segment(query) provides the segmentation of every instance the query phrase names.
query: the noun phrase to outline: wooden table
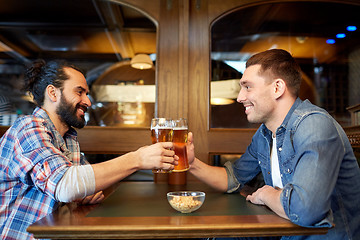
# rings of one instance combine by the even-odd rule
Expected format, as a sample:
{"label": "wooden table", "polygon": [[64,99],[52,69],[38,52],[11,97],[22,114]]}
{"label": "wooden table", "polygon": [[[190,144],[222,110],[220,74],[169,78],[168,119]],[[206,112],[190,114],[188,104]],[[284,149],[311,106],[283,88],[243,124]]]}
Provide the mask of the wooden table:
{"label": "wooden table", "polygon": [[[122,182],[117,187],[115,191],[101,204],[89,206],[78,206],[74,204],[68,204],[60,208],[55,212],[30,226],[27,230],[37,238],[70,239],[78,238],[89,239],[151,239],[223,237],[297,235],[325,234],[328,229],[310,228],[303,228],[281,218],[265,207],[252,204],[239,194],[226,194],[218,192],[201,183],[189,183],[183,186],[174,186],[164,183],[142,182]],[[206,192],[206,198],[202,207],[195,212],[187,214],[176,212],[167,202],[166,193],[174,190],[198,190]]]}

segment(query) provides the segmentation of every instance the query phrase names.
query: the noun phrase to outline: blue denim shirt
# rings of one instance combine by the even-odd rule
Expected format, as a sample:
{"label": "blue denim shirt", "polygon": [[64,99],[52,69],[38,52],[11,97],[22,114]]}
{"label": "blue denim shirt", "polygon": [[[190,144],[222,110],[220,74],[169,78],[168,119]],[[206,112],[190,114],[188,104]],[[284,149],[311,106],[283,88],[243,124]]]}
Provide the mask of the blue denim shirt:
{"label": "blue denim shirt", "polygon": [[[329,227],[336,225],[325,235],[283,237],[282,239],[328,239],[334,240],[345,239],[360,240],[360,170],[347,136],[340,125],[324,110],[312,104],[307,100],[303,101],[297,99],[281,125],[276,131],[277,149],[281,178],[284,187],[280,199],[285,212],[291,221],[298,225],[308,227]],[[234,164],[229,162],[225,164],[228,175],[228,193],[238,190],[261,171],[264,177],[265,184],[272,186],[270,155],[272,139],[270,130],[263,123],[257,131],[246,151]]]}

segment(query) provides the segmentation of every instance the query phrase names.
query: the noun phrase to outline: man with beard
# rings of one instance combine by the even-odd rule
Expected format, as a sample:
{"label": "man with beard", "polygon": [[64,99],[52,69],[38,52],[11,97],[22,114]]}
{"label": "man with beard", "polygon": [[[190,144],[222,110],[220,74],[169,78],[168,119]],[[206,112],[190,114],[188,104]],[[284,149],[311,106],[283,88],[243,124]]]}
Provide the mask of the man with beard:
{"label": "man with beard", "polygon": [[330,228],[326,235],[301,236],[289,236],[259,239],[272,239],[341,240],[360,239],[360,170],[347,136],[340,125],[324,110],[312,104],[307,100],[303,101],[298,98],[301,80],[301,70],[295,60],[287,51],[279,49],[273,49],[253,55],[246,63],[246,69],[239,83],[241,87],[237,100],[244,105],[248,121],[254,123],[262,123],[253,138],[245,153],[235,162],[227,162],[224,167],[210,166],[195,158],[193,140],[193,136],[189,132],[188,145],[188,156],[191,167],[189,171],[201,180],[215,188],[229,193],[241,190],[246,184],[261,172],[265,181],[265,185],[245,198],[252,203],[267,206],[280,216],[289,220],[298,225],[308,227],[321,227]]}
{"label": "man with beard", "polygon": [[32,115],[19,118],[8,130],[0,140],[0,234],[3,239],[33,239],[32,235],[25,231],[28,226],[56,209],[60,202],[70,202],[75,201],[85,204],[95,204],[100,202],[104,199],[103,190],[122,179],[140,169],[151,169],[155,168],[168,170],[172,169],[177,162],[178,158],[171,149],[173,144],[168,142],[142,147],[137,150],[105,162],[90,165],[81,154],[75,128],[83,128],[85,124],[84,115],[91,103],[88,97],[88,88],[85,77],[77,68],[62,61],[52,61],[48,63],[41,60],[34,62],[25,75],[25,87],[32,95],[37,106]]}

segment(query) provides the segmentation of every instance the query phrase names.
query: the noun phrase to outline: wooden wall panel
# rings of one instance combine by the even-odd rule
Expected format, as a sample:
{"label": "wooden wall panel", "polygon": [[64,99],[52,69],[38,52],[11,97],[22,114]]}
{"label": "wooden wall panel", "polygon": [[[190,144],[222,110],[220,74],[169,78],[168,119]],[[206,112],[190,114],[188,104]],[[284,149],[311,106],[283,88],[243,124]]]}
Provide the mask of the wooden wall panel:
{"label": "wooden wall panel", "polygon": [[207,1],[203,0],[198,6],[196,1],[192,1],[190,7],[190,17],[189,40],[189,83],[190,81],[189,90],[189,128],[193,131],[194,135],[196,156],[204,162],[209,162],[209,148],[208,150],[209,142],[208,134],[209,124],[209,110],[210,102],[209,98],[210,64],[210,60],[209,29],[207,5]]}
{"label": "wooden wall panel", "polygon": [[137,149],[142,146],[151,144],[151,134],[149,128],[128,128],[106,127],[94,127],[90,126],[82,129],[78,130],[78,139],[80,143],[80,147],[82,152],[89,153],[98,153],[117,154],[121,154],[136,150]]}
{"label": "wooden wall panel", "polygon": [[248,145],[250,144],[252,137],[255,133],[257,129],[215,129],[210,131],[208,135],[209,141],[209,145],[208,152],[212,154],[240,154],[245,152]]}
{"label": "wooden wall panel", "polygon": [[179,16],[178,5],[174,2],[178,1],[171,1],[171,4],[167,4],[167,1],[162,1],[161,3],[159,27],[158,32],[159,36],[158,38],[157,61],[158,78],[157,85],[157,107],[156,116],[161,117],[175,117],[177,110],[182,103],[182,97],[179,92],[178,88],[178,84],[181,84],[181,80],[179,77],[179,24]]}
{"label": "wooden wall panel", "polygon": [[176,0],[171,1],[161,1],[160,12],[160,16],[158,32],[157,67],[157,117],[166,117],[177,118],[181,117],[188,118],[188,83],[187,66],[188,56],[187,52],[188,34],[188,27],[189,23],[188,16],[188,1]]}

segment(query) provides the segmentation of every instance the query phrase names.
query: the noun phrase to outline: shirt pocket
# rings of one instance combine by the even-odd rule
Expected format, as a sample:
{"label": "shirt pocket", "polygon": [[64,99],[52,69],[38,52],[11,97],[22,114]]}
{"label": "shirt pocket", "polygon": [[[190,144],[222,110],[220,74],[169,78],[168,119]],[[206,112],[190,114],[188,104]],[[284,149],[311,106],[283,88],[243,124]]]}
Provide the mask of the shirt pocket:
{"label": "shirt pocket", "polygon": [[295,159],[295,155],[296,157],[295,151],[291,149],[292,150],[283,151],[280,155],[281,160],[278,161],[281,163],[280,170],[282,177],[286,178],[287,182],[291,180],[293,176],[293,172],[294,173],[297,161]]}
{"label": "shirt pocket", "polygon": [[267,162],[269,158],[269,156],[266,156],[260,152],[258,152],[258,156],[257,160],[258,158],[258,163],[261,168],[261,169],[265,169],[267,164]]}
{"label": "shirt pocket", "polygon": [[264,178],[265,182],[269,183],[269,182],[271,178],[271,174],[270,163],[269,158],[270,160],[270,156],[265,156],[264,154],[260,153],[258,153],[258,163],[259,165]]}

